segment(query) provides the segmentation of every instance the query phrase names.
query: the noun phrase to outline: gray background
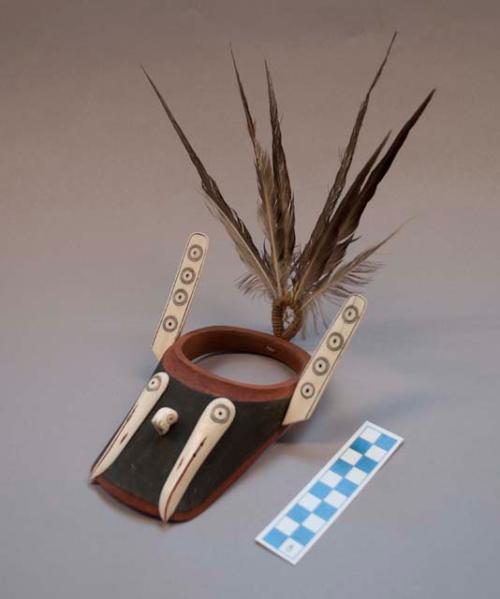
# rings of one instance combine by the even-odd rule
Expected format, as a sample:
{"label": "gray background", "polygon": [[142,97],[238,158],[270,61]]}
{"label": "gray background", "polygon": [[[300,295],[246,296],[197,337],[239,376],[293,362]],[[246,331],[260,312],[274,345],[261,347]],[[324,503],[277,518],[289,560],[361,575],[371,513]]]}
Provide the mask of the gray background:
{"label": "gray background", "polygon": [[[499,211],[499,8],[497,2],[330,0],[254,2],[227,0],[170,2],[19,0],[1,3],[0,227],[1,335],[0,469],[0,593],[2,598],[51,597],[343,597],[497,597],[500,532],[498,444],[500,412],[497,390]],[[322,204],[363,93],[395,28],[401,32],[391,62],[374,96],[359,150],[357,167],[388,129],[396,129],[435,84],[439,91],[362,220],[360,246],[379,239],[409,217],[413,219],[382,253],[386,265],[367,290],[370,310],[313,419],[288,434],[204,515],[188,523],[163,529],[155,522],[122,508],[85,482],[89,466],[144,384],[155,363],[148,347],[188,232],[201,229],[211,236],[210,254],[187,329],[217,323],[245,325],[265,330],[270,324],[269,306],[242,296],[232,285],[242,268],[223,231],[203,207],[198,180],[138,67],[146,64],[228,198],[256,232],[254,175],[227,46],[232,41],[264,139],[269,139],[262,59],[270,60],[282,113],[284,137],[297,204],[299,238],[304,241]],[[292,567],[253,543],[256,535],[366,418],[406,437],[403,447],[298,566]],[[236,359],[216,367],[236,377],[277,376],[268,365]]]}

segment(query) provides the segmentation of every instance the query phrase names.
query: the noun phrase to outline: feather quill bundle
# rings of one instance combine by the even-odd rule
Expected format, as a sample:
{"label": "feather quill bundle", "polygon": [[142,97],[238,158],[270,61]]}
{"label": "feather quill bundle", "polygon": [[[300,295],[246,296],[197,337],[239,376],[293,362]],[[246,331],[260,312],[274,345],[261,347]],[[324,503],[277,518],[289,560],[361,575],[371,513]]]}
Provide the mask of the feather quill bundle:
{"label": "feather quill bundle", "polygon": [[237,213],[224,199],[216,182],[208,173],[154,82],[144,69],[145,74],[200,177],[209,209],[222,224],[232,240],[248,272],[240,279],[239,286],[245,293],[266,295],[272,300],[272,321],[274,333],[286,339],[294,337],[304,325],[309,314],[316,325],[320,319],[324,322],[321,299],[335,301],[348,295],[358,286],[366,283],[377,267],[371,260],[372,255],[398,231],[392,233],[379,243],[363,251],[349,261],[344,260],[349,246],[357,239],[355,235],[362,215],[410,133],[431,100],[435,90],[431,91],[398,133],[380,159],[390,135],[384,138],[345,191],[347,179],[372,92],[381,76],[396,38],[395,33],[358,111],[350,137],[325,203],[309,239],[300,253],[296,245],[294,200],[283,143],[277,102],[269,66],[265,63],[272,141],[270,154],[257,139],[257,131],[234,55],[231,53],[238,89],[253,150],[258,192],[258,219],[264,234],[263,249],[259,251],[247,227]]}

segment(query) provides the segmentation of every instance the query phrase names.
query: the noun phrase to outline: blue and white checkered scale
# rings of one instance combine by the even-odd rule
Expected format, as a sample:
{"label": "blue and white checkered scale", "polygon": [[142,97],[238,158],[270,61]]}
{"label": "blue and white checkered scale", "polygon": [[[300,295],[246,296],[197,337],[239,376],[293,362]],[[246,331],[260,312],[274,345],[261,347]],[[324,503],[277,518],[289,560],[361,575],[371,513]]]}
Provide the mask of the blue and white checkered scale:
{"label": "blue and white checkered scale", "polygon": [[314,478],[258,536],[257,541],[290,562],[296,563],[336,519],[402,442],[402,438],[367,421],[336,454]]}

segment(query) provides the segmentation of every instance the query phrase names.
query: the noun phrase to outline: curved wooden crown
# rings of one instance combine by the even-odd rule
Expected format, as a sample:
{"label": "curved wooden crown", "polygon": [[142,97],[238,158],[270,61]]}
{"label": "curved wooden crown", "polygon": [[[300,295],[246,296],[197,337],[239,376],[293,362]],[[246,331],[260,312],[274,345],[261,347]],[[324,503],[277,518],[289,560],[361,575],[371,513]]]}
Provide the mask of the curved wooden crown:
{"label": "curved wooden crown", "polygon": [[[226,396],[236,401],[252,402],[278,400],[291,397],[302,372],[310,358],[308,353],[294,344],[266,333],[244,328],[228,326],[211,326],[192,331],[180,337],[163,355],[161,364],[170,375],[187,384],[192,388],[217,396]],[[238,382],[218,376],[193,362],[196,358],[215,353],[238,353],[236,352],[255,354],[270,357],[284,364],[293,370],[296,374],[283,382],[266,385],[257,385]]]}

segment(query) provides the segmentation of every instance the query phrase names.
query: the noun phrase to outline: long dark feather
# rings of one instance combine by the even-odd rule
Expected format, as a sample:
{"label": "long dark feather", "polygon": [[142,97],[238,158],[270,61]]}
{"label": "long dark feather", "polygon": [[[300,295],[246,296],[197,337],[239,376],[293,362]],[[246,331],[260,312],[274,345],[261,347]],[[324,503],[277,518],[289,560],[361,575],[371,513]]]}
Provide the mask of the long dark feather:
{"label": "long dark feather", "polygon": [[[270,158],[268,154],[262,147],[256,136],[256,124],[251,112],[234,55],[231,49],[232,60],[240,96],[244,111],[248,132],[251,140],[255,158],[254,162],[260,199],[258,215],[264,234],[269,243],[269,252],[265,250],[264,257],[274,277],[275,286],[278,294],[282,294],[282,286],[287,276],[289,265],[285,264],[283,229],[280,223],[281,216],[280,205],[274,184],[274,176]],[[245,291],[248,286],[245,278],[245,284],[239,284]]]}
{"label": "long dark feather", "polygon": [[309,240],[306,244],[299,260],[298,268],[303,269],[304,265],[310,261],[315,249],[316,244],[324,237],[326,228],[339,199],[345,186],[348,173],[350,169],[361,129],[363,124],[370,100],[371,94],[379,80],[390,55],[394,43],[398,33],[395,31],[381,63],[378,68],[361,105],[358,111],[348,144],[342,156],[340,165],[324,206],[318,218]]}
{"label": "long dark feather", "polygon": [[422,114],[432,98],[434,89],[404,125],[384,155],[369,174],[367,172],[362,179],[358,176],[338,206],[327,226],[323,240],[318,245],[317,254],[306,276],[298,284],[302,286],[301,292],[307,294],[318,285],[319,281],[329,278],[342,261],[349,245],[352,241],[361,217],[368,203],[374,195],[378,185],[384,177],[404,143],[409,133]]}
{"label": "long dark feather", "polygon": [[[297,298],[301,297],[303,293],[313,287],[323,274],[327,263],[336,249],[337,239],[331,232],[331,220],[325,220],[323,228],[323,235],[316,240],[308,258],[307,262],[299,259],[297,267],[296,276],[295,294]],[[358,194],[388,139],[389,133],[375,150],[358,174],[347,192],[346,197],[354,197]],[[344,249],[346,249],[352,239],[350,239]]]}
{"label": "long dark feather", "polygon": [[402,227],[399,227],[380,242],[366,249],[349,261],[336,269],[316,283],[303,303],[303,307],[306,308],[313,302],[317,302],[324,294],[333,298],[339,298],[343,299],[351,295],[354,290],[353,287],[366,284],[369,280],[369,275],[373,273],[379,265],[369,261],[372,255],[397,234]]}
{"label": "long dark feather", "polygon": [[368,203],[373,197],[378,186],[387,173],[394,160],[401,149],[411,130],[417,122],[434,95],[435,90],[432,90],[406,123],[404,125],[384,155],[373,169],[359,193],[346,194],[332,220],[331,232],[340,240],[343,240],[355,231],[359,223],[361,217]]}
{"label": "long dark feather", "polygon": [[371,94],[380,78],[390,55],[393,46],[397,36],[395,31],[381,63],[359,109],[347,147],[342,157],[341,163],[333,184],[328,195],[322,214],[323,217],[329,218],[332,213],[341,194],[345,186],[346,181],[357,145],[358,138],[363,124],[370,100]]}
{"label": "long dark feather", "polygon": [[203,190],[206,194],[208,205],[223,225],[233,241],[240,257],[247,267],[261,279],[269,294],[273,296],[276,291],[274,283],[262,258],[247,228],[236,212],[226,203],[215,181],[208,173],[174,116],[164,98],[151,78],[143,67],[144,73],[160,102],[196,169],[200,177]]}
{"label": "long dark feather", "polygon": [[294,200],[289,177],[287,163],[282,141],[281,129],[276,98],[273,84],[269,68],[267,62],[265,64],[268,92],[270,118],[272,133],[272,156],[275,190],[279,205],[280,220],[278,224],[283,243],[283,261],[286,266],[285,273],[287,278],[290,271],[294,255],[296,241],[295,234],[295,215]]}

